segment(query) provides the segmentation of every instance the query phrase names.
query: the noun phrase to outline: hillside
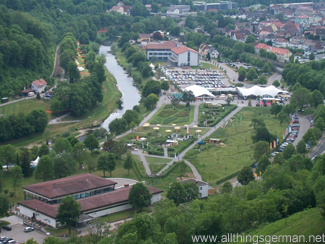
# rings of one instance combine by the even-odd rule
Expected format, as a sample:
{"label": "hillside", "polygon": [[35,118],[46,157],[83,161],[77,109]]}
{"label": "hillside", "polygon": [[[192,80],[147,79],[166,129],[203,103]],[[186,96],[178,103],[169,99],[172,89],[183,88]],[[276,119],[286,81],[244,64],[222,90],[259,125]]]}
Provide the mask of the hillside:
{"label": "hillside", "polygon": [[[252,236],[257,235],[267,236],[273,235],[277,236],[284,235],[288,235],[292,237],[292,239],[294,235],[305,235],[305,242],[301,236],[300,241],[294,243],[302,243],[309,242],[309,236],[314,235],[323,235],[325,228],[325,221],[323,217],[322,217],[318,208],[312,208],[292,215],[287,218],[287,220],[283,219],[277,221],[266,225],[258,229],[248,233],[245,233],[246,237],[248,235]],[[287,243],[282,241],[276,243]],[[310,243],[313,243],[312,238]]]}

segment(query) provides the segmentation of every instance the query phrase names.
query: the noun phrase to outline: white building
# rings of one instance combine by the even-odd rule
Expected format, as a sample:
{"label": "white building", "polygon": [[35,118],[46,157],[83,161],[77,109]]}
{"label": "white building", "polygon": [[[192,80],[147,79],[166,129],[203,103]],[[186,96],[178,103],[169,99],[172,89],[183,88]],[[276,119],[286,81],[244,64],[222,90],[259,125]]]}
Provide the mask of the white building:
{"label": "white building", "polygon": [[198,52],[179,43],[180,42],[172,41],[165,41],[167,42],[159,43],[153,43],[147,44],[147,58],[148,60],[152,60],[154,59],[158,61],[168,61],[169,64],[173,66],[198,66],[199,64],[199,57]]}
{"label": "white building", "polygon": [[207,198],[208,196],[208,183],[194,179],[185,179],[187,180],[183,180],[182,179],[181,184],[184,184],[186,182],[190,183],[195,182],[198,186],[199,187],[200,197],[198,198]]}
{"label": "white building", "polygon": [[35,90],[36,95],[38,93],[40,93],[45,90],[46,85],[47,87],[47,82],[43,79],[38,79],[40,80],[36,80],[31,83],[31,89]]}
{"label": "white building", "polygon": [[[36,220],[55,228],[60,225],[59,224],[56,219],[58,208],[62,198],[69,195],[73,196],[81,206],[81,214],[79,218],[78,223],[90,221],[94,218],[133,208],[129,203],[128,195],[132,185],[127,185],[121,188],[115,189],[116,182],[93,175],[89,174],[83,174],[40,183],[23,187],[25,200],[18,203],[21,217],[32,221]],[[158,202],[161,198],[161,193],[164,191],[148,186],[147,186],[152,196],[151,203]]]}

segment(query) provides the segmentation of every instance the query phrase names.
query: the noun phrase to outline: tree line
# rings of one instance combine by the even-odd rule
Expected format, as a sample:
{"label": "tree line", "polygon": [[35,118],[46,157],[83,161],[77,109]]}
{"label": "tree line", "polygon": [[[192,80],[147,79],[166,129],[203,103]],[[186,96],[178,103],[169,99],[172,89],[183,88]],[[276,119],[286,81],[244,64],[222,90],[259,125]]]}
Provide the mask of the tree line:
{"label": "tree line", "polygon": [[22,113],[23,112],[11,114],[8,118],[4,117],[0,118],[0,142],[4,142],[13,139],[17,139],[34,133],[43,132],[46,127],[48,120],[47,114],[44,110],[39,109],[33,110],[26,114]]}

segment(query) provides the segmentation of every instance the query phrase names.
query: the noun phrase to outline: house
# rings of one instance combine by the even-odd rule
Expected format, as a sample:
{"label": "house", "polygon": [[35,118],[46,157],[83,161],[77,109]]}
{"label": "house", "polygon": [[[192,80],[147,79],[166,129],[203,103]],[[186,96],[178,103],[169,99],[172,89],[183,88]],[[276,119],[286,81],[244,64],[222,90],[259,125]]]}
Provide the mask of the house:
{"label": "house", "polygon": [[124,5],[122,6],[123,8],[124,14],[128,16],[130,16],[130,12],[132,7],[128,5]]}
{"label": "house", "polygon": [[300,7],[298,7],[295,11],[294,13],[296,17],[297,16],[303,15],[312,16],[313,14],[313,9],[308,7],[302,6]]}
{"label": "house", "polygon": [[275,47],[288,47],[288,40],[283,38],[279,38],[275,39],[272,43],[272,46]]}
{"label": "house", "polygon": [[114,11],[120,13],[120,14],[124,14],[124,10],[122,6],[113,6],[111,10],[109,11]]}
{"label": "house", "polygon": [[172,54],[168,59],[168,64],[169,64],[175,67],[180,66],[198,66],[199,64],[199,56],[198,52],[192,49],[182,45],[183,46],[174,47],[176,48],[171,49]]}
{"label": "house", "polygon": [[145,42],[150,42],[152,35],[152,34],[139,33],[139,39],[137,41],[138,43]]}
{"label": "house", "polygon": [[[212,48],[211,47],[209,51],[210,53],[210,57],[214,59],[218,58],[219,54],[219,53],[216,49]],[[214,49],[211,53],[210,50],[212,49]]]}
{"label": "house", "polygon": [[291,50],[286,49],[273,47],[270,51],[271,52],[276,54],[278,60],[281,61],[289,60],[289,59],[292,54],[290,51]]}
{"label": "house", "polygon": [[186,13],[190,12],[190,5],[170,5],[170,8],[178,9],[179,11],[179,13]]}
{"label": "house", "polygon": [[184,42],[184,32],[181,32],[179,38],[179,40],[181,43]]}
{"label": "house", "polygon": [[205,198],[209,197],[208,196],[208,190],[209,188],[208,183],[194,179],[184,179],[186,180],[181,180],[180,182],[181,184],[185,184],[186,182],[191,183],[193,182],[197,184],[199,188],[200,195],[199,197],[200,199]]}
{"label": "house", "polygon": [[[74,197],[81,207],[81,214],[79,218],[78,223],[89,221],[95,218],[103,216],[132,208],[128,200],[129,192],[133,184],[128,184],[120,187],[116,187],[117,183],[111,180],[100,177],[90,174],[80,174],[82,175],[77,175],[27,186],[23,186],[24,194],[24,201],[19,202],[19,215],[25,219],[42,222],[42,223],[55,228],[59,225],[56,218],[58,208],[62,198],[69,195]],[[161,198],[161,193],[164,191],[148,186],[147,186],[152,196],[151,203],[158,202]]]}
{"label": "house", "polygon": [[298,15],[300,16],[296,16],[295,19],[295,23],[298,24],[309,24],[309,16],[305,15]]}
{"label": "house", "polygon": [[199,50],[199,55],[202,56],[206,57],[210,48],[213,46],[211,45],[207,45],[204,43],[200,45]]}
{"label": "house", "polygon": [[244,33],[240,33],[236,32],[237,33],[233,33],[231,36],[231,38],[237,41],[242,42],[244,43],[246,39]]}
{"label": "house", "polygon": [[271,32],[265,31],[261,31],[259,34],[259,40],[261,41],[265,41],[265,37],[271,34]]}
{"label": "house", "polygon": [[175,48],[177,46],[174,42],[170,41],[165,41],[167,42],[153,43],[148,43],[146,47],[147,51],[147,59],[151,61],[153,56],[155,56],[157,61],[167,61],[168,59],[172,54],[171,49]]}
{"label": "house", "polygon": [[266,51],[270,51],[272,47],[266,44],[262,43],[258,43],[255,47],[255,52],[258,53],[260,52],[260,49],[265,49]]}
{"label": "house", "polygon": [[43,79],[38,79],[40,80],[36,80],[31,83],[31,89],[35,90],[35,93],[40,93],[44,91],[46,86],[47,86],[47,82]]}

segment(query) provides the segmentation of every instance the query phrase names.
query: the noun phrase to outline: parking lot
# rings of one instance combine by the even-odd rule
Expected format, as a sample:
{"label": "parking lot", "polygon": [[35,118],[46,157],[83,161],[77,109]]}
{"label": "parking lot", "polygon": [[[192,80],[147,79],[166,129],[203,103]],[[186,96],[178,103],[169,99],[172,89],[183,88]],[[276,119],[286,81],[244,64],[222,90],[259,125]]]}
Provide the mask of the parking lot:
{"label": "parking lot", "polygon": [[229,84],[227,79],[223,76],[224,75],[216,70],[200,68],[202,69],[190,69],[184,70],[180,68],[176,68],[174,69],[169,69],[166,74],[170,79],[177,83],[179,87],[183,89],[184,88],[192,85],[196,85],[201,86],[207,88],[233,88],[235,87]]}
{"label": "parking lot", "polygon": [[26,226],[19,224],[15,224],[17,225],[11,225],[12,229],[11,231],[7,231],[3,229],[1,231],[0,236],[6,236],[13,239],[19,243],[23,243],[27,241],[28,239],[32,238],[39,243],[43,243],[44,240],[47,236],[41,232],[36,230],[26,233],[24,232],[24,228],[28,226]]}

